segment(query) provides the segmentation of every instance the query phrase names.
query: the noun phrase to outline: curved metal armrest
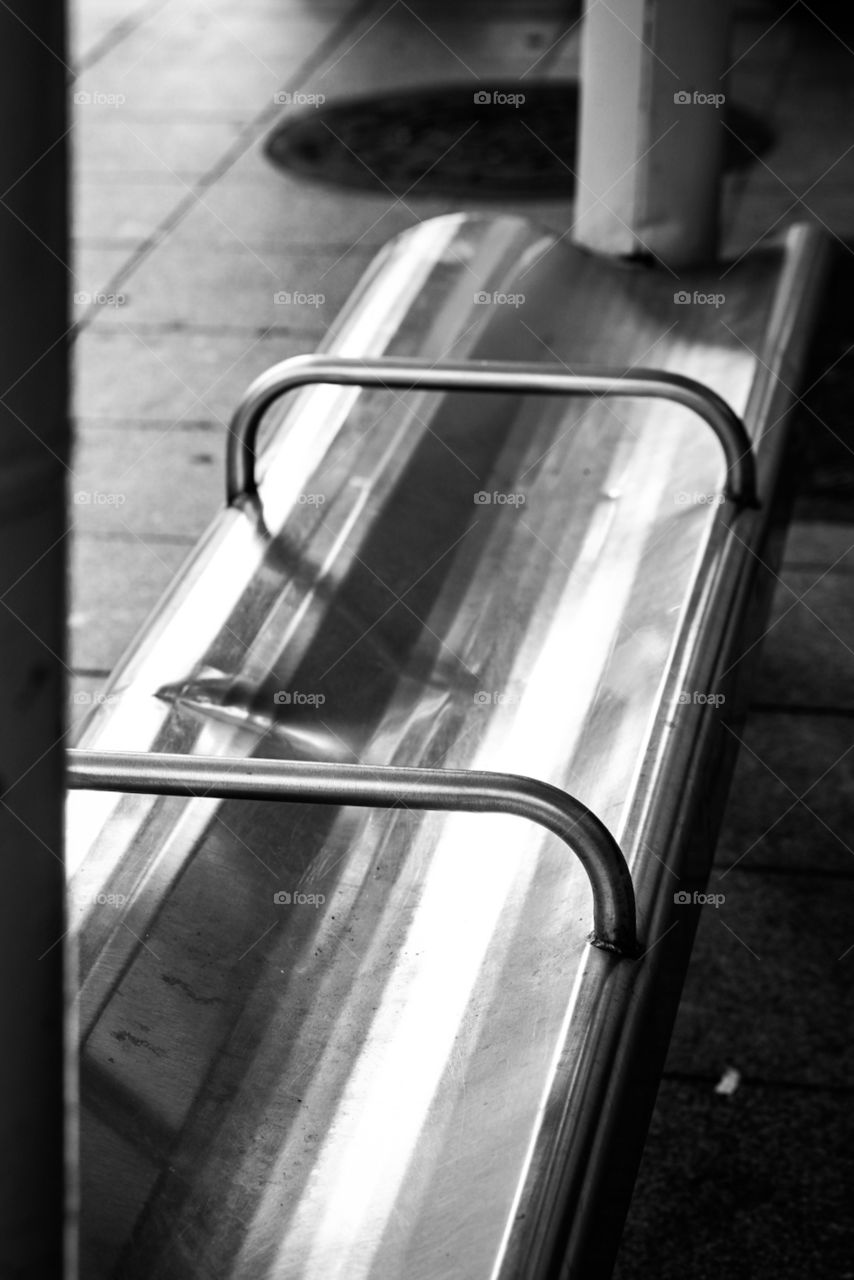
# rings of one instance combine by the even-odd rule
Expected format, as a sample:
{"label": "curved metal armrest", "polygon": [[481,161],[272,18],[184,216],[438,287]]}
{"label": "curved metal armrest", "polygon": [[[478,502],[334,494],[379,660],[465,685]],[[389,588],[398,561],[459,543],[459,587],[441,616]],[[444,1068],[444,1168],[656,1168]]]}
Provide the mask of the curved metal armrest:
{"label": "curved metal armrest", "polygon": [[431,364],[425,361],[393,358],[363,360],[317,355],[292,357],[271,367],[250,385],[231,419],[227,456],[227,503],[258,494],[255,473],[255,440],[262,415],[276,399],[292,389],[311,384],[354,385],[412,390],[505,392],[509,394],[559,394],[588,396],[657,397],[680,403],[705,419],[723,446],[727,468],[725,496],[740,506],[757,506],[755,464],[751,442],[742,421],[719,395],[699,382],[671,372],[652,369],[625,369],[590,366],[571,373],[557,365],[492,362]]}
{"label": "curved metal armrest", "polygon": [[255,759],[239,760],[161,753],[98,752],[71,748],[67,754],[67,781],[70,788],[220,798],[281,800],[320,804],[509,814],[529,819],[556,834],[579,858],[590,880],[594,902],[594,928],[589,940],[593,945],[627,957],[637,956],[636,913],[632,879],[620,848],[606,827],[584,804],[558,788],[524,776],[483,771],[465,771]]}

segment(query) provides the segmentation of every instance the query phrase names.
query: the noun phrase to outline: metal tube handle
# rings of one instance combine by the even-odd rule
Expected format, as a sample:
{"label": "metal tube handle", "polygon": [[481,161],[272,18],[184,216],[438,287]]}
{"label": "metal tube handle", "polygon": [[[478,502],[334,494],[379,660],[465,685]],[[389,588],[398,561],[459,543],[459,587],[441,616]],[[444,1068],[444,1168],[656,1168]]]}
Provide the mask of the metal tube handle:
{"label": "metal tube handle", "polygon": [[752,444],[742,421],[720,395],[697,381],[668,371],[590,366],[571,373],[556,365],[496,362],[431,364],[427,361],[393,358],[356,360],[316,354],[292,357],[269,368],[250,385],[232,416],[227,445],[227,503],[258,494],[255,473],[255,442],[262,414],[278,397],[300,386],[322,384],[444,391],[464,391],[662,398],[684,405],[705,420],[715,433],[723,448],[728,472],[724,494],[739,506],[757,506],[756,471]]}
{"label": "metal tube handle", "polygon": [[283,800],[304,803],[389,808],[401,806],[419,810],[504,813],[529,819],[557,835],[582,862],[593,891],[594,927],[589,939],[592,945],[629,958],[638,955],[635,898],[630,872],[617,842],[599,819],[581,801],[553,786],[524,776],[483,771],[432,769],[261,759],[239,760],[161,753],[101,752],[71,748],[67,753],[67,781],[70,788],[202,797]]}

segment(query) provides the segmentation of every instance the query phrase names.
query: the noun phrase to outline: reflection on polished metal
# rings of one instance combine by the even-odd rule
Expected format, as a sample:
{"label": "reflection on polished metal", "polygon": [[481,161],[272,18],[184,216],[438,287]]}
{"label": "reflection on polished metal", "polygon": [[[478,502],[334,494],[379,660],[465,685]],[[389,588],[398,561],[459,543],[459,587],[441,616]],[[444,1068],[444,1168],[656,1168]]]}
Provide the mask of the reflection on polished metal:
{"label": "reflection on polished metal", "polygon": [[589,940],[593,945],[630,958],[637,953],[634,893],[628,868],[614,837],[585,805],[554,786],[521,776],[484,771],[401,768],[319,762],[250,759],[240,760],[182,756],[172,753],[97,752],[71,748],[67,756],[67,782],[71,788],[204,797],[300,801],[304,803],[459,812],[503,813],[529,819],[553,832],[577,855],[589,877],[594,899],[594,928]]}
{"label": "reflection on polished metal", "polygon": [[739,506],[756,506],[755,462],[751,442],[742,421],[720,395],[696,380],[663,370],[590,366],[574,371],[558,366],[499,362],[433,364],[428,361],[394,358],[362,360],[316,355],[295,356],[277,364],[258,377],[247,390],[231,421],[227,459],[227,502],[233,502],[258,492],[254,469],[256,436],[263,414],[278,397],[298,387],[320,383],[411,390],[504,392],[508,394],[577,395],[589,397],[622,397],[661,398],[684,405],[706,421],[721,442],[727,465],[726,496]]}
{"label": "reflection on polished metal", "polygon": [[[541,826],[499,813],[420,812],[329,804],[176,795],[76,789],[68,796],[69,929],[78,947],[83,1275],[100,1280],[537,1280],[607,1276],[664,1056],[694,925],[682,891],[703,886],[727,780],[720,757],[740,714],[736,669],[754,631],[747,605],[775,568],[772,522],[794,395],[826,254],[817,228],[800,228],[735,265],[728,277],[726,321],[710,306],[674,307],[672,278],[573,250],[518,218],[460,214],[429,220],[388,245],[323,343],[330,360],[463,362],[466,371],[546,357],[566,368],[655,365],[711,386],[743,420],[754,449],[762,508],[736,510],[720,501],[725,469],[718,441],[681,406],[643,399],[437,394],[312,385],[275,408],[258,450],[263,503],[239,500],[222,510],[92,707],[75,745],[95,754],[179,755],[189,768],[298,760],[316,780],[332,760],[539,778],[597,814],[627,860],[645,953],[638,963],[589,944],[590,888],[584,867]],[[473,288],[498,298],[525,292],[525,314],[481,303]],[[717,266],[690,279],[701,294],[718,284]],[[253,479],[241,442],[231,478]]]}

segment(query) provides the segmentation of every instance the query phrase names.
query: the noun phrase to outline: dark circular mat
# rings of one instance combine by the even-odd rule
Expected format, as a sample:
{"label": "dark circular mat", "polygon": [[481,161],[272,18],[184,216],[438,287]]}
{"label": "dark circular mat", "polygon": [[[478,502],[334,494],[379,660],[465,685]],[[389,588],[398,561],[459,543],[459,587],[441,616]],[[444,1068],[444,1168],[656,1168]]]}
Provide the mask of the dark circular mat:
{"label": "dark circular mat", "polygon": [[[329,184],[403,196],[439,195],[463,198],[566,198],[573,193],[578,97],[576,81],[550,81],[493,86],[489,90],[453,85],[359,97],[308,108],[290,116],[270,135],[265,148],[274,163],[295,174]],[[770,147],[771,133],[757,116],[728,102],[722,110],[727,125],[725,166],[730,170],[745,168]]]}

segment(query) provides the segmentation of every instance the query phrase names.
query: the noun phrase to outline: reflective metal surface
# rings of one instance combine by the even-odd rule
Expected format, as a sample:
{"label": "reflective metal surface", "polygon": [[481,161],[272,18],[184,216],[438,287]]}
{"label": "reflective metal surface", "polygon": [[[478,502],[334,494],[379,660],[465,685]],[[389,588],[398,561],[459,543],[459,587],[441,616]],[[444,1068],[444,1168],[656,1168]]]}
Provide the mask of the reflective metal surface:
{"label": "reflective metal surface", "polygon": [[[493,771],[530,776],[572,794],[602,819],[631,865],[645,955],[635,963],[586,945],[591,897],[584,870],[546,833],[507,814],[424,813],[77,791],[68,798],[71,911],[80,957],[83,1220],[82,1274],[95,1278],[464,1278],[575,1275],[605,1178],[606,1155],[640,1027],[652,1017],[689,825],[706,777],[708,736],[728,711],[709,703],[733,659],[780,460],[821,250],[813,233],[798,231],[729,272],[725,317],[709,306],[674,307],[673,280],[569,250],[516,219],[459,215],[421,224],[381,255],[326,344],[334,357],[660,367],[709,385],[744,421],[756,452],[761,511],[719,503],[725,468],[719,444],[686,407],[658,402],[308,386],[289,398],[282,418],[266,424],[258,459],[259,498],[224,510],[119,668],[80,736],[83,749]],[[679,286],[714,293],[714,279],[700,274]]]}
{"label": "reflective metal surface", "polygon": [[284,801],[358,807],[404,808],[426,811],[511,814],[528,819],[555,833],[578,857],[590,879],[594,903],[594,926],[590,943],[632,958],[637,950],[634,895],[627,866],[614,839],[591,811],[565,792],[525,777],[490,772],[400,768],[300,761],[248,760],[242,762],[164,753],[87,752],[78,748],[68,751],[67,778],[68,787],[147,794]]}
{"label": "reflective metal surface", "polygon": [[685,405],[706,421],[720,440],[727,463],[726,495],[741,505],[756,505],[755,468],[751,444],[742,422],[718,394],[696,381],[655,369],[586,368],[569,371],[557,366],[546,367],[507,363],[457,364],[395,359],[365,361],[316,355],[293,357],[267,370],[251,385],[231,421],[228,448],[226,497],[229,503],[257,493],[254,471],[255,437],[264,413],[276,399],[296,387],[320,383],[415,390],[503,392],[507,394],[564,394],[603,397],[661,398]]}

